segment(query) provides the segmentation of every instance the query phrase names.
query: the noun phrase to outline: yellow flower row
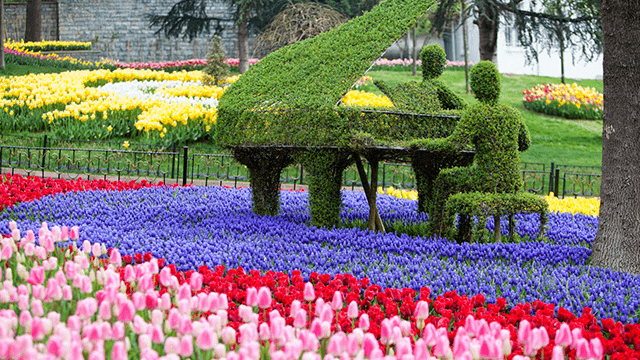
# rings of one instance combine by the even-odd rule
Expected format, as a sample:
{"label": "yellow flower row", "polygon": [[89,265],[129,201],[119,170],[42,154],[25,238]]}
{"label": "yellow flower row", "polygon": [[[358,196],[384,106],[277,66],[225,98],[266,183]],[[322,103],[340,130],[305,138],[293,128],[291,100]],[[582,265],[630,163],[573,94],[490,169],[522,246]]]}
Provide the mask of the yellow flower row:
{"label": "yellow flower row", "polygon": [[[566,198],[560,199],[551,194],[545,197],[549,205],[550,212],[563,212],[575,214],[579,213],[584,215],[595,216],[599,216],[600,200],[597,198],[587,198],[583,197],[577,198]],[[418,195],[416,190],[397,189],[393,187],[389,187],[385,189],[378,187],[378,193],[404,199],[418,200]]]}
{"label": "yellow flower row", "polygon": [[138,121],[134,124],[138,130],[147,132],[154,131],[158,131],[161,138],[165,136],[168,126],[176,127],[180,124],[185,126],[190,122],[196,121],[206,126],[205,131],[209,131],[215,123],[217,115],[217,111],[215,107],[208,107],[201,104],[192,105],[187,103],[169,103],[161,101],[155,101],[145,105],[145,109],[138,117]]}
{"label": "yellow flower row", "polygon": [[369,107],[393,107],[393,104],[389,98],[385,96],[381,96],[363,91],[355,90],[351,90],[343,97],[342,102],[343,104],[348,106]]}
{"label": "yellow flower row", "polygon": [[[8,39],[4,44],[6,48],[22,51],[32,50],[36,49],[40,49],[49,47],[66,48],[78,48],[91,49],[91,42],[62,41],[50,41],[44,40],[36,42],[31,42],[33,41],[25,42],[23,38],[19,42]],[[35,50],[35,54],[39,51]]]}
{"label": "yellow flower row", "polygon": [[219,99],[224,92],[225,88],[221,87],[213,86],[187,85],[188,86],[170,87],[163,87],[159,88],[154,92],[157,94],[162,94],[166,97],[184,96],[191,98],[212,98]]}

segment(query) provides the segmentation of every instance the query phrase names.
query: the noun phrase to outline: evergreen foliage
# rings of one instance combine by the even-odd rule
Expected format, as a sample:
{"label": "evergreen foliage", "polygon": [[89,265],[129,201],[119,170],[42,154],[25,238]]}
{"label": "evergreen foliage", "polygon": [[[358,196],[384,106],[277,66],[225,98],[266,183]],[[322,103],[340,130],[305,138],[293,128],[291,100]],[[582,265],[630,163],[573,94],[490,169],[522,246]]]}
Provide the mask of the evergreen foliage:
{"label": "evergreen foliage", "polygon": [[207,57],[207,65],[203,71],[205,73],[203,77],[203,84],[208,85],[221,85],[225,79],[230,75],[230,67],[227,63],[221,37],[214,35],[211,40],[211,49]]}
{"label": "evergreen foliage", "polygon": [[438,78],[443,72],[445,68],[446,62],[446,55],[444,49],[440,46],[436,44],[431,44],[422,48],[420,55],[422,63],[422,72],[424,81]]}
{"label": "evergreen foliage", "polygon": [[500,92],[500,80],[499,73],[494,63],[487,61],[481,61],[472,67],[470,73],[470,85],[476,99],[483,103],[492,104],[496,104],[499,98]]}

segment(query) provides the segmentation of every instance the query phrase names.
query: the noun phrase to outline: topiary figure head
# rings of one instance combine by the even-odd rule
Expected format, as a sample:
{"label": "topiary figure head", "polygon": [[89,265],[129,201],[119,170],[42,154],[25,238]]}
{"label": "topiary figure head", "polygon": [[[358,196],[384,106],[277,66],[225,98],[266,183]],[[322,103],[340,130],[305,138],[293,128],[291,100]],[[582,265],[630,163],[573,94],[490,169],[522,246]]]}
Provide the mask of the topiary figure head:
{"label": "topiary figure head", "polygon": [[499,73],[494,63],[487,61],[482,61],[472,67],[470,73],[470,86],[476,98],[482,103],[493,104],[497,103],[500,93],[500,82]]}
{"label": "topiary figure head", "polygon": [[420,56],[422,64],[422,71],[424,80],[429,80],[434,79],[438,77],[443,73],[446,63],[446,55],[444,49],[439,45],[435,44],[431,44],[424,47],[421,51]]}

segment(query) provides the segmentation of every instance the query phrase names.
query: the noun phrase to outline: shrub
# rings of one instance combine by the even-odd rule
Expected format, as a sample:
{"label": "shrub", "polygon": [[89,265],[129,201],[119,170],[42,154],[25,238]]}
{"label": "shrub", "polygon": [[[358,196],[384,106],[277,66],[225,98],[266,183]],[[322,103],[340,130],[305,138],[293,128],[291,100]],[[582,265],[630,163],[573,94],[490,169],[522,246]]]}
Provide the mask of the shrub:
{"label": "shrub", "polygon": [[204,70],[203,83],[206,85],[220,85],[229,74],[229,65],[228,65],[222,44],[222,39],[218,36],[214,36],[211,41],[212,48],[207,56],[207,65]]}
{"label": "shrub", "polygon": [[440,46],[436,44],[430,44],[423,48],[420,54],[421,62],[422,60],[422,72],[424,80],[429,80],[434,79],[440,76],[444,70],[445,66],[447,63],[446,55],[444,49]]}
{"label": "shrub", "polygon": [[523,90],[524,99],[523,104],[526,109],[554,116],[558,116],[571,119],[601,120],[603,115],[603,95],[594,89],[581,87],[574,83],[570,85],[562,84],[546,84],[538,85],[530,89]]}
{"label": "shrub", "polygon": [[476,98],[481,102],[491,104],[497,103],[500,93],[500,82],[499,73],[494,63],[487,61],[482,61],[472,67],[470,73],[470,86]]}

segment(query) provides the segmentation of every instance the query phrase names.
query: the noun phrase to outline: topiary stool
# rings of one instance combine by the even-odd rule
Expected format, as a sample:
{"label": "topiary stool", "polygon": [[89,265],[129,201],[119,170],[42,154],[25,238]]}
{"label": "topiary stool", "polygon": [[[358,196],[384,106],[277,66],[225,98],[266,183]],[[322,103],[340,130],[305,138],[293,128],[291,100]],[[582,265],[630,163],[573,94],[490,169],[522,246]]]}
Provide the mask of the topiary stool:
{"label": "topiary stool", "polygon": [[501,242],[500,216],[509,216],[509,236],[512,242],[514,238],[515,228],[514,215],[520,213],[530,214],[531,213],[536,213],[540,214],[541,225],[540,226],[540,237],[542,237],[544,232],[544,227],[547,221],[548,205],[544,198],[536,195],[524,192],[510,193],[492,193],[470,192],[468,193],[459,193],[452,195],[447,199],[445,207],[446,208],[447,218],[455,218],[454,215],[459,213],[460,217],[456,239],[459,243],[465,241],[470,242],[474,231],[478,231],[472,226],[471,219],[475,216],[479,220],[478,224],[485,224],[485,219],[490,216],[493,216],[495,225],[494,234],[494,238],[496,242]]}

